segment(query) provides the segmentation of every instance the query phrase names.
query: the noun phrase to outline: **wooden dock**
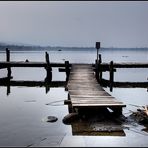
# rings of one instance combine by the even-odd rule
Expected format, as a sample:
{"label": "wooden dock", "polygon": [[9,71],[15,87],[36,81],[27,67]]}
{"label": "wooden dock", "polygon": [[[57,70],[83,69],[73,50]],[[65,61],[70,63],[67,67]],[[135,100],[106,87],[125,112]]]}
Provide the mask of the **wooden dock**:
{"label": "wooden dock", "polygon": [[115,98],[113,97],[102,88],[98,82],[95,76],[94,69],[93,71],[93,66],[90,64],[73,64],[71,68],[68,84],[67,85],[69,93],[69,96],[71,103],[73,109],[78,108],[78,109],[81,108],[95,108],[104,107],[112,109],[115,112],[119,114],[123,113],[122,112],[122,107],[125,107],[126,105],[119,101]]}

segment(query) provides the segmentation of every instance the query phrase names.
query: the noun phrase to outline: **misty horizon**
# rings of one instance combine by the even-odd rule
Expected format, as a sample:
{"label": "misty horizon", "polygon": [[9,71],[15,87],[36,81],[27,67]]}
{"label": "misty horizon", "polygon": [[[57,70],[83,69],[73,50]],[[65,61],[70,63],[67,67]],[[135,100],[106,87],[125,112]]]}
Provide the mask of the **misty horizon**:
{"label": "misty horizon", "polygon": [[[27,48],[31,47],[35,47],[46,48],[50,48],[48,47],[53,48],[92,48],[96,49],[95,44],[94,42],[94,46],[61,46],[63,45],[59,46],[61,45],[56,46],[46,45],[47,46],[39,45],[31,44],[27,43],[23,43],[11,42],[0,42],[0,46],[16,46],[20,47],[18,46],[22,47],[20,46],[29,47]],[[120,48],[124,49],[122,48],[126,49],[127,48],[127,49],[131,48],[135,48],[133,49],[138,48],[148,48],[148,45],[147,47],[118,47],[114,46],[106,47],[102,46],[99,48],[105,48],[103,49],[108,48],[119,48],[120,50]]]}

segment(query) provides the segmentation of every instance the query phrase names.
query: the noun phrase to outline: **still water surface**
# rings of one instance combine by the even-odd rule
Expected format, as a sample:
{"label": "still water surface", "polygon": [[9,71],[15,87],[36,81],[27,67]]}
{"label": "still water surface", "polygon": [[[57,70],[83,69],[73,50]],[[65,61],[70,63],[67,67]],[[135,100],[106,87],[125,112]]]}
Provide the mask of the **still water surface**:
{"label": "still water surface", "polygon": [[[9,95],[7,95],[7,87],[0,86],[0,146],[86,146],[84,147],[103,146],[148,146],[148,140],[147,142],[148,133],[142,130],[145,126],[135,124],[129,125],[131,129],[124,129],[125,136],[97,136],[85,135],[87,136],[79,135],[73,135],[72,125],[66,125],[61,121],[68,113],[68,107],[63,103],[67,98],[67,92],[64,87],[52,88],[46,93],[45,87],[35,87],[11,86]],[[123,102],[127,105],[123,110],[123,114],[126,116],[130,115],[131,111],[135,111],[138,109],[134,106],[129,104],[138,105],[144,105],[148,104],[148,95],[147,88],[113,88],[113,92],[109,92],[109,88],[103,88],[110,94]],[[112,60],[115,62],[148,62],[148,50],[123,50],[118,50],[105,50],[107,51],[99,50],[102,55],[102,62],[109,62]],[[96,50],[65,51],[63,50],[61,51],[48,51],[50,58],[50,62],[59,62],[64,63],[65,60],[69,60],[70,63],[94,63],[96,56]],[[147,82],[148,73],[148,69],[141,68],[139,69],[117,69],[117,72],[115,74],[115,81]],[[36,80],[34,81],[44,80],[46,73],[45,68],[12,68],[12,72],[13,80]],[[27,59],[30,61],[45,61],[45,53],[41,51],[32,51],[28,52],[11,52],[11,61],[24,61]],[[59,72],[57,68],[53,68],[53,81],[64,81],[66,77],[65,78],[65,73]],[[48,116],[55,116],[59,119],[55,122],[51,123],[46,121]],[[3,77],[7,75],[7,71],[1,68],[0,73],[0,77]],[[1,61],[5,61],[5,53],[0,53],[0,57]],[[109,79],[108,71],[107,73],[103,73],[103,78]]]}

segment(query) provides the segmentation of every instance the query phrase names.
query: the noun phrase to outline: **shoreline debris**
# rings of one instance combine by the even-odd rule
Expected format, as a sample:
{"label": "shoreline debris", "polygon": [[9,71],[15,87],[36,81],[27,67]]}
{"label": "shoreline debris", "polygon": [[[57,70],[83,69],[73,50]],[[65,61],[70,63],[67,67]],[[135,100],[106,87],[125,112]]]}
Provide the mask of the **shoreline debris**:
{"label": "shoreline debris", "polygon": [[[137,111],[138,112],[134,112],[130,115],[133,117],[134,117],[134,118],[138,123],[147,124],[148,124],[148,105],[144,105],[146,106],[139,106],[140,107],[142,108],[138,108]],[[135,106],[139,107],[137,105],[133,105]]]}

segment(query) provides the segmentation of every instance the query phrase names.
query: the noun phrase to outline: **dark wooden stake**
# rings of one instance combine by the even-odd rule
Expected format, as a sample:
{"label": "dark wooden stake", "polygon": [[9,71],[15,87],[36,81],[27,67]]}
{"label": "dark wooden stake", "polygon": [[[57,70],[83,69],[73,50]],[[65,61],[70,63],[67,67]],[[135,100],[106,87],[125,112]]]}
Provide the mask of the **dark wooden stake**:
{"label": "dark wooden stake", "polygon": [[100,42],[96,42],[97,55],[97,62],[98,60],[98,55],[100,46]]}
{"label": "dark wooden stake", "polygon": [[97,58],[95,61],[95,75],[98,82],[99,82],[99,66]]}
{"label": "dark wooden stake", "polygon": [[[10,62],[10,51],[7,47],[6,50],[6,62]],[[8,71],[7,76],[9,79],[11,76],[11,68],[9,67],[8,66],[7,71]]]}
{"label": "dark wooden stake", "polygon": [[70,72],[70,68],[69,61],[65,61],[65,65],[66,75],[66,81],[68,81]]}
{"label": "dark wooden stake", "polygon": [[[7,73],[8,82],[7,85],[8,83],[7,88],[7,95],[11,94],[10,93],[10,86],[11,72],[11,68],[9,66],[7,69],[8,72]],[[10,62],[10,51],[7,47],[6,50],[6,62]]]}
{"label": "dark wooden stake", "polygon": [[[74,111],[74,110],[71,103],[68,104],[68,109],[69,113],[73,113]],[[68,92],[68,99],[66,100],[69,100],[71,102],[70,94]]]}
{"label": "dark wooden stake", "polygon": [[112,62],[111,60],[110,65],[110,91],[112,91],[113,87],[114,75],[113,60]]}
{"label": "dark wooden stake", "polygon": [[49,59],[49,55],[46,51],[45,56],[47,65],[46,69],[47,73],[47,75],[45,79],[46,82],[51,82],[52,78],[52,70]]}
{"label": "dark wooden stake", "polygon": [[6,48],[6,61],[9,62],[10,62],[10,52],[8,48]]}
{"label": "dark wooden stake", "polygon": [[99,58],[98,67],[99,71],[98,69],[99,73],[99,81],[101,84],[102,78],[102,70],[101,65],[102,61],[101,54],[99,54]]}

